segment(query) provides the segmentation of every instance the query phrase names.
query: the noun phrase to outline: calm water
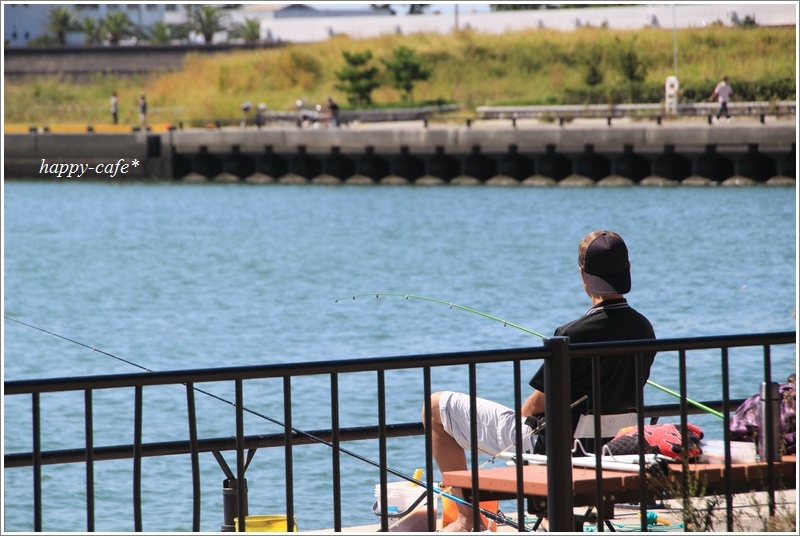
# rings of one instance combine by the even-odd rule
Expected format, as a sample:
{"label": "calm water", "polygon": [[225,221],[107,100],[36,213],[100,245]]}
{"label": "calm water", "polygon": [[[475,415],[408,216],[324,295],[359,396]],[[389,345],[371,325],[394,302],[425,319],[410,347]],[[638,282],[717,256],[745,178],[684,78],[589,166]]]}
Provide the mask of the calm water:
{"label": "calm water", "polygon": [[[470,187],[363,187],[49,183],[9,182],[4,184],[4,313],[155,370],[164,370],[535,346],[539,339],[481,317],[432,303],[391,297],[336,301],[360,293],[397,292],[429,296],[478,309],[545,334],[589,308],[576,268],[577,243],[596,227],[617,230],[630,246],[634,287],[628,300],[651,319],[659,338],[794,330],[797,283],[796,191],[791,188],[629,188],[545,189]],[[5,380],[137,372],[132,366],[5,320],[3,324],[4,376]],[[144,531],[186,531],[191,529],[190,465],[187,457],[144,460]],[[296,516],[301,530],[331,527],[330,448],[321,445],[296,448],[295,472],[304,478],[295,491]],[[84,466],[43,468],[45,531],[85,531]],[[96,464],[97,531],[132,531],[131,461]],[[251,514],[285,512],[282,455],[277,448],[258,451],[247,473]],[[145,441],[186,440],[185,391],[164,387],[145,392]],[[76,448],[83,445],[83,396],[44,396],[43,448]],[[132,443],[132,392],[95,394],[95,445],[118,445]],[[345,456],[344,523],[349,526],[378,522],[371,512],[377,469]],[[32,531],[31,473],[27,468],[4,471],[5,531]],[[374,378],[342,377],[342,426],[376,425]],[[390,422],[419,421],[422,401],[416,372],[388,374]],[[327,379],[309,378],[292,384],[298,407],[317,407],[320,411],[294,413],[294,426],[303,429],[328,427]],[[203,531],[218,531],[222,521],[222,472],[212,456],[203,455]],[[4,400],[4,446],[8,452],[29,451],[29,399]],[[235,432],[231,406],[198,396],[199,436],[220,438]],[[763,367],[757,353],[732,350],[732,397],[755,394]],[[720,398],[719,370],[699,356],[690,363],[689,396],[699,401]],[[391,441],[389,466],[410,473],[424,462],[422,438]],[[245,391],[247,406],[282,420],[280,386],[264,384]],[[484,396],[513,404],[507,369],[480,370]],[[433,389],[468,389],[463,372],[434,371]],[[783,349],[773,354],[774,377],[780,379],[796,369],[795,349]],[[675,361],[657,359],[650,379],[677,389]],[[276,433],[278,426],[253,418],[246,421],[246,433]],[[361,441],[346,447],[377,461],[376,444]],[[722,434],[712,416],[692,419],[712,436]],[[646,391],[647,403],[675,402],[656,389]],[[232,389],[215,386],[217,395],[234,399]]]}

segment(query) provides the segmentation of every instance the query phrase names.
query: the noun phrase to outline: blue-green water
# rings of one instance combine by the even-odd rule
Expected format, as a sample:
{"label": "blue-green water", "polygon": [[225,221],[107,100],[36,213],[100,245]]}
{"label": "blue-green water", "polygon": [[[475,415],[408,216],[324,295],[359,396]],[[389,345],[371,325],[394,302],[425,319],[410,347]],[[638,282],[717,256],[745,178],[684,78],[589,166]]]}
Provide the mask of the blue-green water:
{"label": "blue-green water", "polygon": [[[156,370],[166,370],[535,346],[541,341],[525,333],[478,316],[431,303],[398,298],[335,300],[361,293],[398,292],[428,296],[472,307],[545,334],[589,308],[577,271],[577,243],[595,228],[612,228],[625,238],[631,252],[633,288],[628,301],[651,319],[659,338],[792,330],[797,324],[792,312],[797,300],[797,214],[794,188],[558,188],[291,186],[54,183],[8,182],[4,184],[4,313]],[[137,372],[132,366],[13,323],[3,321],[4,380]],[[191,531],[190,463],[186,457],[144,460],[144,531]],[[301,530],[332,527],[329,448],[317,445],[296,448],[296,514]],[[44,467],[44,527],[46,531],[85,531],[85,471],[82,465]],[[133,531],[131,461],[96,464],[97,531]],[[282,451],[267,448],[257,453],[247,473],[251,514],[285,512]],[[145,392],[145,441],[186,440],[185,392],[163,387]],[[43,396],[43,449],[83,446],[83,396]],[[132,393],[95,394],[95,445],[118,445],[132,443]],[[344,525],[376,523],[371,508],[377,469],[344,456]],[[30,469],[4,470],[4,531],[33,530]],[[342,376],[342,427],[377,424],[373,377]],[[292,384],[297,407],[317,407],[317,412],[295,412],[293,425],[302,429],[328,428],[327,379],[309,378]],[[388,375],[390,423],[420,420],[421,382],[415,373]],[[211,455],[202,456],[203,531],[218,531],[222,521],[222,472]],[[30,401],[11,397],[3,402],[5,452],[29,451]],[[757,391],[763,367],[758,353],[731,350],[731,397],[746,397]],[[235,431],[231,406],[200,397],[198,404],[200,437],[226,437]],[[696,358],[690,362],[689,395],[697,401],[720,398],[719,369]],[[389,466],[410,473],[423,462],[422,437],[391,441]],[[281,389],[265,385],[262,392],[245,391],[247,406],[282,420]],[[506,369],[482,371],[483,396],[513,404]],[[678,386],[674,360],[657,360],[650,379],[662,385]],[[434,371],[433,389],[468,389],[464,374]],[[774,378],[782,378],[797,368],[793,348],[773,354]],[[279,432],[275,425],[252,418],[245,423],[247,434]],[[377,461],[377,446],[361,441],[347,447]],[[695,419],[712,436],[721,433],[712,416]],[[647,390],[647,404],[674,402],[661,391]],[[235,394],[220,387],[218,394],[232,400]]]}

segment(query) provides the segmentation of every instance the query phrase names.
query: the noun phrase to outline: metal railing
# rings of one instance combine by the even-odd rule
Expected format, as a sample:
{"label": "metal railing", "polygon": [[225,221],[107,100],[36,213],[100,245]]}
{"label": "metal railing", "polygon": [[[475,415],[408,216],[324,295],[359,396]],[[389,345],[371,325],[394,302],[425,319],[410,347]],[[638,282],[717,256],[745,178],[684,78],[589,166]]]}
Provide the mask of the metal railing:
{"label": "metal railing", "polygon": [[[704,117],[711,123],[711,118],[717,115],[721,105],[715,102],[706,102],[702,103],[677,103],[672,110],[664,103],[569,105],[517,106],[478,106],[475,111],[479,119],[510,119],[514,123],[519,119],[535,119],[557,121],[562,125],[567,121],[582,118],[604,118],[610,126],[612,119],[621,118],[653,119],[659,124],[667,118]],[[761,123],[765,122],[765,116],[796,116],[796,101],[759,101],[745,102],[729,102],[728,109],[731,116],[758,117]]]}
{"label": "metal railing", "polygon": [[[50,464],[83,463],[86,467],[86,505],[87,531],[94,531],[95,464],[106,460],[133,459],[133,512],[135,531],[142,531],[142,459],[150,457],[189,454],[192,463],[193,531],[198,532],[201,506],[199,455],[212,452],[228,477],[223,486],[224,531],[234,531],[234,516],[242,521],[237,530],[244,531],[248,513],[245,471],[256,449],[272,447],[284,448],[286,517],[290,524],[294,518],[295,476],[292,463],[294,447],[322,443],[332,448],[333,530],[342,532],[341,456],[352,455],[379,468],[382,496],[386,498],[388,474],[409,478],[387,466],[388,439],[424,434],[429,529],[435,529],[433,464],[430,425],[431,370],[440,367],[463,366],[468,368],[470,396],[476,396],[476,365],[487,363],[511,363],[514,373],[515,406],[519,413],[523,385],[520,364],[534,360],[544,361],[549,429],[547,436],[548,470],[558,474],[559,481],[571,472],[571,436],[568,380],[570,359],[591,359],[598,355],[638,354],[655,351],[663,361],[668,353],[677,352],[681,399],[679,404],[644,407],[641,391],[637,408],[639,423],[665,415],[679,415],[685,431],[687,415],[699,412],[686,401],[686,354],[696,350],[719,349],[722,375],[722,400],[703,403],[723,411],[726,446],[729,439],[729,414],[740,401],[729,398],[728,371],[728,348],[751,347],[763,349],[763,381],[772,382],[771,347],[778,345],[793,345],[796,341],[796,331],[745,335],[570,345],[567,338],[546,339],[544,347],[270,365],[10,381],[4,381],[4,397],[29,396],[31,400],[31,452],[4,453],[4,469],[32,468],[34,531],[42,531],[43,521],[42,467]],[[189,434],[188,440],[156,443],[143,443],[143,402],[146,387],[183,384],[186,393]],[[50,394],[68,392],[84,392],[85,444],[72,449],[42,451],[42,398]],[[99,446],[94,445],[93,394],[99,390],[134,388],[133,445]],[[209,394],[195,384],[233,382],[236,400],[228,402],[235,407],[235,436],[224,438],[198,438],[195,393]],[[422,372],[426,423],[387,423],[385,372],[413,368]],[[340,428],[339,380],[343,375],[368,372],[376,374],[378,425],[353,428]],[[295,378],[319,375],[329,377],[331,429],[304,431],[293,426],[292,384]],[[283,421],[247,409],[243,395],[245,382],[267,378],[283,379]],[[573,527],[571,489],[557,485],[548,490],[550,531],[571,531]],[[247,436],[244,432],[244,412],[253,413],[285,428],[282,434]],[[377,438],[379,445],[380,461],[368,460],[342,446],[346,442]],[[230,470],[219,455],[221,451],[236,451],[236,469]],[[520,478],[517,493],[518,520],[526,519]],[[382,501],[380,530],[388,531],[387,501]],[[774,475],[768,472],[771,509],[777,485]],[[477,481],[477,449],[472,449],[471,466]],[[725,490],[729,514],[732,507],[732,490]],[[730,452],[726,455],[726,469],[730,468]],[[477,491],[472,499],[476,505],[479,500]],[[309,410],[318,411],[319,403]],[[767,458],[770,469],[774,460]]]}

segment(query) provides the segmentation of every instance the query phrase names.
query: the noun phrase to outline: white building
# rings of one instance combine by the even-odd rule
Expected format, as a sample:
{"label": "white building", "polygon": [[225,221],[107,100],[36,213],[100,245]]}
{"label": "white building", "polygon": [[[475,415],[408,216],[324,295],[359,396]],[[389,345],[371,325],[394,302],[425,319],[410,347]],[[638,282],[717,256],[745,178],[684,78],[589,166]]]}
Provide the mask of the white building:
{"label": "white building", "polygon": [[[260,24],[263,41],[314,42],[327,39],[333,35],[344,34],[354,38],[366,38],[392,33],[410,34],[424,32],[448,33],[456,29],[469,28],[482,33],[493,33],[542,28],[567,31],[583,26],[606,27],[613,29],[634,29],[647,27],[678,28],[702,27],[717,23],[733,27],[750,18],[759,26],[797,25],[798,2],[744,3],[715,3],[635,4],[596,8],[491,12],[475,10],[472,4],[452,5],[452,12],[414,15],[393,15],[389,9],[374,9],[364,3],[335,9],[324,3],[288,4],[263,2],[247,4],[235,9],[225,9],[228,21],[233,24],[256,18]],[[186,4],[93,4],[56,4],[74,9],[81,20],[90,16],[98,19],[113,11],[125,11],[135,24],[146,27],[160,20],[172,24],[186,22]],[[52,4],[19,4],[3,3],[4,41],[12,46],[22,46],[46,32],[47,10],[57,6]],[[83,44],[85,37],[78,32],[68,35],[68,44]],[[214,41],[227,41],[226,32],[219,32]]]}
{"label": "white building", "polygon": [[445,33],[468,28],[483,33],[496,33],[543,28],[562,31],[569,31],[586,26],[625,30],[649,27],[673,28],[699,28],[714,24],[732,27],[739,25],[749,17],[759,26],[797,26],[798,2],[748,3],[721,3],[703,4],[634,4],[622,6],[573,9],[560,9],[488,12],[475,10],[471,5],[461,5],[449,13],[427,13],[419,15],[385,16],[368,13],[358,17],[288,17],[270,16],[246,5],[239,10],[243,18],[258,15],[261,22],[262,36],[289,42],[312,42],[324,40],[335,34],[345,34],[353,38],[366,38],[393,33],[409,34],[426,32]]}

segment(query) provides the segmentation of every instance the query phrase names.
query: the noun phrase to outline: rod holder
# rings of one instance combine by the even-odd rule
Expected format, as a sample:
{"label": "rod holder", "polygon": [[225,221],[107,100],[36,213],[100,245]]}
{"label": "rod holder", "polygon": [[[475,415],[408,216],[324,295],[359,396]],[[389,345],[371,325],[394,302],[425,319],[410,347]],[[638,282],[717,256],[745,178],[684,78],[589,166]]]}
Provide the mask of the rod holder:
{"label": "rod holder", "polygon": [[[223,523],[221,527],[221,532],[236,532],[235,519],[238,515],[238,504],[239,500],[238,493],[238,483],[236,479],[225,479],[223,483]],[[247,480],[244,478],[244,498],[243,496],[245,516],[249,515],[247,489]]]}

